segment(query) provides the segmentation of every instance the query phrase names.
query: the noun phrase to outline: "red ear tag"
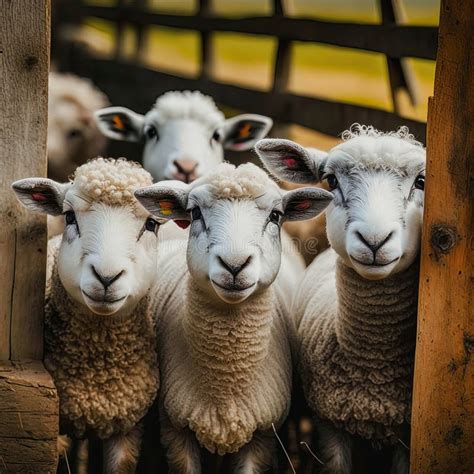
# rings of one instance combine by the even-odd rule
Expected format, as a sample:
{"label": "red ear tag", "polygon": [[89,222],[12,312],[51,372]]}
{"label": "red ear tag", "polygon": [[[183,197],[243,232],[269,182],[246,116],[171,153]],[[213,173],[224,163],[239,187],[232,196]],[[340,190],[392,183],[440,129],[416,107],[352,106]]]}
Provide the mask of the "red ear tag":
{"label": "red ear tag", "polygon": [[291,169],[299,168],[298,167],[298,162],[296,159],[289,157],[283,159],[283,164],[284,162],[285,166]]}
{"label": "red ear tag", "polygon": [[311,202],[308,200],[306,200],[299,203],[295,206],[295,209],[303,211],[309,209],[311,206]]}
{"label": "red ear tag", "polygon": [[32,193],[31,196],[34,201],[41,202],[47,201],[48,198],[43,194],[41,193]]}
{"label": "red ear tag", "polygon": [[174,221],[180,228],[185,229],[190,225],[190,221],[186,220],[174,220]]}

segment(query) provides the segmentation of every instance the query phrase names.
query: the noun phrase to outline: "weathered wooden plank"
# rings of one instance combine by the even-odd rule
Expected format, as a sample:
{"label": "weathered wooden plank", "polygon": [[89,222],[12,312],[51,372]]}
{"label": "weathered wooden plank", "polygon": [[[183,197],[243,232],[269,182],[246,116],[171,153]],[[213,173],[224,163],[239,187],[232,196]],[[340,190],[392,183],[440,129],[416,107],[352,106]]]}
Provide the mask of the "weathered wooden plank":
{"label": "weathered wooden plank", "polygon": [[2,164],[0,176],[0,260],[2,264],[0,274],[0,359],[42,358],[43,336],[42,324],[46,251],[46,225],[44,217],[28,214],[17,201],[10,187],[12,180],[34,175],[46,176],[47,84],[49,57],[49,2],[45,0],[33,2],[26,0],[0,0],[0,145]]}
{"label": "weathered wooden plank", "polygon": [[473,293],[474,267],[473,263],[474,201],[474,46],[472,39],[474,28],[474,1],[443,0],[441,6],[439,50],[435,78],[434,99],[430,102],[428,125],[427,167],[421,269],[418,326],[412,424],[411,472],[415,474],[474,473],[474,336]]}
{"label": "weathered wooden plank", "polygon": [[19,362],[1,361],[0,366],[0,472],[55,472],[57,460],[57,444],[59,412],[59,400],[52,380],[40,361],[25,361]]}
{"label": "weathered wooden plank", "polygon": [[400,117],[393,113],[382,110],[326,100],[300,96],[283,92],[263,92],[202,79],[191,79],[151,70],[135,65],[106,60],[76,57],[72,63],[73,71],[90,78],[108,95],[112,103],[131,107],[142,113],[147,112],[157,96],[169,90],[197,89],[212,96],[217,102],[239,110],[268,115],[278,122],[288,122],[298,124],[330,135],[337,136],[354,122],[371,124],[383,130],[391,130],[406,124],[419,140],[425,141],[425,123]]}
{"label": "weathered wooden plank", "polygon": [[278,16],[270,17],[230,18],[202,15],[189,16],[154,13],[132,7],[125,7],[118,9],[90,5],[80,9],[75,8],[72,4],[71,9],[68,13],[69,18],[73,18],[76,12],[82,15],[94,16],[114,22],[124,21],[145,26],[151,24],[177,28],[190,29],[203,32],[222,31],[272,36],[291,41],[317,42],[350,48],[354,48],[383,53],[392,57],[415,57],[427,59],[435,59],[437,46],[437,28],[433,27],[412,26],[388,24],[384,25],[376,24],[338,23]]}

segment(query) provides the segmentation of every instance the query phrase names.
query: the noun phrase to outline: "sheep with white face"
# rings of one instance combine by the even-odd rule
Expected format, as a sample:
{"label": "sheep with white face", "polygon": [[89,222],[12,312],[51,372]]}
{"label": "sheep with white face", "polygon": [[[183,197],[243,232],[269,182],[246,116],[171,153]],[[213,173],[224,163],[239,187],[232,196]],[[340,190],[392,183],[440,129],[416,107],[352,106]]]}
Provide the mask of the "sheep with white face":
{"label": "sheep with white face", "polygon": [[326,180],[334,196],[326,212],[328,237],[332,248],[317,257],[309,267],[294,300],[293,312],[296,318],[299,370],[308,403],[316,415],[325,472],[347,474],[352,471],[353,434],[358,435],[376,445],[381,444],[393,445],[392,473],[408,473],[408,453],[400,440],[408,443],[417,312],[418,266],[423,209],[424,189],[425,150],[404,127],[396,132],[382,133],[371,127],[356,125],[343,134],[343,143],[326,152],[304,148],[288,140],[263,140],[257,144],[256,150],[266,167],[277,176],[296,183],[312,183]]}
{"label": "sheep with white face", "polygon": [[97,111],[95,115],[97,125],[104,135],[112,139],[136,142],[144,140],[143,165],[152,175],[155,181],[166,180],[179,180],[188,183],[210,172],[224,160],[224,150],[244,151],[251,149],[256,142],[267,135],[273,123],[269,117],[253,114],[244,114],[225,120],[224,114],[217,108],[211,97],[203,95],[198,91],[172,91],[160,96],[151,110],[144,116],[123,107],[110,107]]}
{"label": "sheep with white face", "polygon": [[[212,453],[233,455],[235,472],[261,472],[271,466],[275,458],[272,423],[278,428],[284,420],[289,409],[292,372],[288,305],[292,295],[282,290],[278,280],[291,277],[283,266],[279,273],[282,248],[280,237],[281,225],[286,220],[299,220],[314,217],[326,207],[332,198],[331,194],[321,189],[300,189],[284,194],[265,172],[250,163],[237,168],[228,164],[220,164],[213,173],[188,185],[178,182],[162,182],[135,192],[138,200],[154,215],[161,219],[173,220],[183,226],[190,225],[187,254],[160,257],[157,300],[163,303],[158,309],[158,343],[162,373],[162,390],[160,400],[162,441],[166,448],[170,466],[175,472],[197,473],[201,471],[199,444]],[[170,254],[172,243],[168,242]]]}
{"label": "sheep with white face", "polygon": [[150,293],[156,274],[158,239],[158,223],[132,196],[135,188],[153,183],[151,175],[137,164],[123,160],[108,160],[99,158],[77,168],[72,182],[63,184],[44,178],[29,178],[17,181],[12,186],[20,201],[29,209],[52,215],[64,215],[65,225],[64,234],[48,241],[48,272],[45,315],[45,365],[52,375],[59,393],[61,422],[67,428],[65,434],[80,438],[92,433],[105,441],[105,472],[133,472],[139,453],[141,434],[140,422],[154,399],[159,385],[159,377],[155,338],[155,324]]}

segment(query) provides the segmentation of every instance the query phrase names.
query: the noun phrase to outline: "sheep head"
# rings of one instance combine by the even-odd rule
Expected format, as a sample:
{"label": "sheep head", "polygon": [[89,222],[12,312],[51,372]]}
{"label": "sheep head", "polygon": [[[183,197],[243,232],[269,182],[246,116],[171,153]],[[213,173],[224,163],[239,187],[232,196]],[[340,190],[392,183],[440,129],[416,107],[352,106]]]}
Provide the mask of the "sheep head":
{"label": "sheep head", "polygon": [[64,214],[65,228],[57,258],[57,266],[60,280],[71,297],[94,313],[104,315],[127,315],[147,292],[153,281],[155,274],[158,223],[134,198],[133,191],[138,187],[151,184],[153,179],[140,165],[121,159],[117,160],[98,158],[78,168],[71,182],[63,184],[44,178],[29,178],[14,182],[12,186],[19,199],[28,209],[52,215]]}
{"label": "sheep head", "polygon": [[210,172],[223,161],[224,149],[239,151],[249,150],[261,138],[266,136],[272,125],[272,120],[264,116],[253,114],[244,114],[225,120],[223,113],[217,108],[213,100],[197,91],[187,91],[181,92],[173,91],[160,96],[151,110],[144,116],[123,107],[110,107],[97,111],[95,115],[97,125],[104,135],[115,140],[144,141],[143,162],[144,166],[153,176],[156,181],[169,179],[183,181],[187,183]]}
{"label": "sheep head", "polygon": [[305,148],[288,140],[262,140],[256,146],[257,153],[268,170],[282,179],[297,183],[317,183],[326,180],[334,198],[327,210],[327,233],[331,245],[344,262],[364,277],[370,279],[381,279],[407,268],[416,258],[419,252],[423,209],[425,164],[426,154],[422,145],[413,138],[405,127],[396,132],[382,133],[373,128],[356,124],[343,134],[344,142],[336,146],[328,152]]}
{"label": "sheep head", "polygon": [[280,231],[283,221],[308,219],[317,215],[328,205],[332,198],[332,194],[320,189],[300,189],[284,194],[265,172],[252,164],[241,165],[237,168],[229,164],[221,164],[213,172],[189,185],[175,181],[166,181],[135,191],[135,197],[157,218],[176,221],[179,225],[190,224],[187,258],[189,270],[195,282],[215,300],[233,304],[242,302],[251,295],[268,287],[276,277],[280,267],[281,251]]}

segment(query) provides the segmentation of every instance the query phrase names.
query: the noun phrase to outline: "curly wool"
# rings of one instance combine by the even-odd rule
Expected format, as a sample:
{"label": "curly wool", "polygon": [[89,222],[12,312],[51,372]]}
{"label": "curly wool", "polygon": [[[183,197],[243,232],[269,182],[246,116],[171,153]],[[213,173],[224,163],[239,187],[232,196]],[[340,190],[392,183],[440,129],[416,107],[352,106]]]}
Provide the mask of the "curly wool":
{"label": "curly wool", "polygon": [[103,203],[109,205],[117,205],[136,204],[136,200],[133,193],[137,188],[151,185],[153,180],[149,172],[142,168],[140,164],[134,162],[128,161],[124,158],[115,159],[99,157],[77,168],[74,175],[74,181],[73,185],[82,196],[94,201]]}
{"label": "curly wool", "polygon": [[265,189],[269,186],[273,186],[278,190],[277,186],[262,169],[251,163],[243,164],[237,167],[228,163],[221,163],[215,170],[191,185],[192,187],[196,187],[205,183],[210,185],[213,196],[217,199],[224,199],[231,198],[235,199],[244,198],[254,199],[265,193]]}
{"label": "curly wool", "polygon": [[184,256],[179,259],[164,258],[160,265],[160,279],[158,301],[164,301],[158,312],[158,342],[162,379],[161,400],[167,415],[175,427],[192,429],[201,445],[211,452],[216,452],[221,455],[237,451],[251,440],[256,430],[269,430],[273,422],[278,427],[286,417],[290,402],[291,380],[291,359],[285,315],[286,303],[281,291],[274,285],[264,292],[232,308],[211,306],[208,296],[195,286],[187,270]]}
{"label": "curly wool", "polygon": [[164,94],[158,98],[152,110],[158,112],[158,120],[161,125],[169,120],[178,119],[192,119],[208,125],[211,128],[215,128],[225,120],[225,116],[217,107],[214,101],[211,97],[205,95],[198,91],[171,91]]}
{"label": "curly wool", "polygon": [[144,297],[127,320],[117,322],[88,312],[84,307],[69,297],[59,278],[56,261],[60,241],[60,237],[51,240],[48,247],[48,263],[49,275],[46,294],[45,319],[45,366],[52,375],[60,397],[60,412],[62,428],[69,434],[79,438],[92,434],[104,439],[113,435],[127,433],[143,418],[154,399],[159,387],[159,374],[156,347],[154,313],[148,297]]}
{"label": "curly wool", "polygon": [[[317,263],[309,268],[301,291],[308,291],[308,283],[313,289],[313,296],[298,326],[298,332],[301,343],[299,368],[308,402],[319,418],[330,420],[337,426],[374,442],[397,443],[402,434],[404,425],[410,421],[412,383],[416,326],[418,278],[418,263],[414,264],[406,270],[383,280],[372,281],[362,278],[353,270],[342,263],[330,249],[318,259]],[[313,282],[327,280],[316,288]],[[327,270],[336,265],[336,272]]]}
{"label": "curly wool", "polygon": [[425,161],[425,150],[422,144],[415,139],[406,126],[400,127],[397,131],[383,132],[379,131],[372,126],[356,124],[342,133],[343,142],[332,149],[329,153],[326,167],[337,166],[341,161],[349,160],[352,167],[356,166],[360,168],[367,167],[371,169],[381,169],[390,170],[395,173],[404,173],[404,168],[411,167],[415,162]]}

